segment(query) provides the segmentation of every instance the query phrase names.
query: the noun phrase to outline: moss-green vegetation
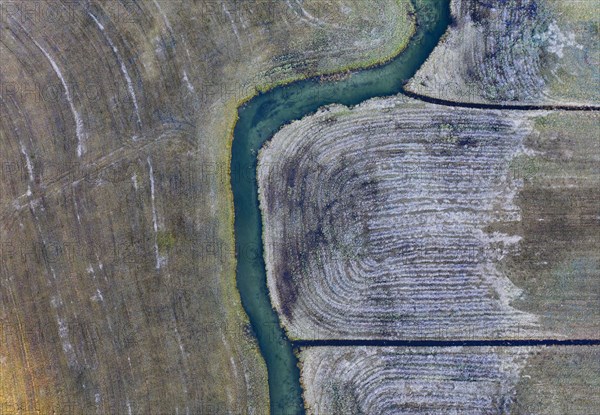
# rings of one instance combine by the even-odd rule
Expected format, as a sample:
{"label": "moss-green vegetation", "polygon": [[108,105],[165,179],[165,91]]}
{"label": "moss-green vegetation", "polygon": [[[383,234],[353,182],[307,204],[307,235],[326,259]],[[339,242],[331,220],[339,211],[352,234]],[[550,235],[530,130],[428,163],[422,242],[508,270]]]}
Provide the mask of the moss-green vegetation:
{"label": "moss-green vegetation", "polygon": [[173,233],[165,231],[159,231],[157,234],[157,244],[160,252],[167,253],[172,249],[175,243],[175,236]]}

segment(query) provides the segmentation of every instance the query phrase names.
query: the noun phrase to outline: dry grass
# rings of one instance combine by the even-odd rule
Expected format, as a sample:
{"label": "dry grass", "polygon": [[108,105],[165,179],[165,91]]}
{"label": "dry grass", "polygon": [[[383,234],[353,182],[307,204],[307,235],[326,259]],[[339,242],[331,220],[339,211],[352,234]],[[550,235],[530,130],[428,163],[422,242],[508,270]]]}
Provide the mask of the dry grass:
{"label": "dry grass", "polygon": [[385,0],[377,8],[358,1],[304,2],[304,11],[297,2],[249,1],[174,1],[116,2],[26,1],[2,3],[0,98],[0,237],[2,256],[0,291],[0,320],[4,337],[0,347],[0,410],[7,414],[38,410],[42,413],[186,413],[267,413],[268,403],[266,371],[252,338],[248,334],[235,285],[231,201],[228,176],[229,147],[238,103],[255,93],[256,88],[388,58],[406,43],[412,28],[406,13],[408,1]]}

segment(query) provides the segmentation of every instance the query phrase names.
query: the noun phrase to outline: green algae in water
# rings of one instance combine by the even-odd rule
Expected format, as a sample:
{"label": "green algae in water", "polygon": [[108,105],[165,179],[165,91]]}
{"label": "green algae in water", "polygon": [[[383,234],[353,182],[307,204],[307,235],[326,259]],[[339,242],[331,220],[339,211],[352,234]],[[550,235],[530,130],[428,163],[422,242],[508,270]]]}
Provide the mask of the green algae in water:
{"label": "green algae in water", "polygon": [[266,284],[266,276],[262,250],[262,226],[258,200],[256,176],[256,157],[260,148],[269,139],[284,125],[314,112],[321,106],[337,103],[351,106],[371,98],[394,95],[402,92],[403,84],[411,78],[427,58],[445,31],[450,21],[449,0],[414,0],[417,22],[417,30],[404,51],[397,57],[385,65],[354,73],[346,79],[336,82],[321,82],[317,79],[304,80],[260,94],[239,109],[239,119],[235,127],[231,163],[231,184],[234,198],[235,220],[234,224],[237,259],[237,283],[244,309],[248,315],[267,366],[270,397],[271,415],[296,415],[305,413],[300,382],[300,374],[293,348],[279,324],[278,317],[271,305]]}

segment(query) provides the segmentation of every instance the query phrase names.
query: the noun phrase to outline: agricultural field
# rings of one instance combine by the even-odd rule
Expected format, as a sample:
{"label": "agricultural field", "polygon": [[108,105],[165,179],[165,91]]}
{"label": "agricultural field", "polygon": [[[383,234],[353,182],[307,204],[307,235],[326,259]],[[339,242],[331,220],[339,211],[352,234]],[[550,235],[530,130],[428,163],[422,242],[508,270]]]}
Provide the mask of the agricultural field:
{"label": "agricultural field", "polygon": [[600,212],[598,206],[600,147],[598,140],[598,118],[595,113],[480,110],[433,105],[398,97],[372,100],[353,108],[331,106],[281,129],[260,153],[258,173],[264,228],[265,257],[270,295],[291,339],[471,339],[600,338],[598,305],[600,289]]}
{"label": "agricultural field", "polygon": [[408,84],[408,90],[415,93],[456,102],[499,103],[521,103],[576,106],[597,105],[600,98],[600,45],[598,41],[600,22],[597,0],[566,1],[558,0],[513,0],[503,1],[451,0],[453,21],[444,38],[422,68]]}
{"label": "agricultural field", "polygon": [[266,414],[269,402],[265,367],[254,341],[236,289],[232,199],[229,180],[230,146],[238,105],[259,91],[296,79],[361,67],[391,58],[405,46],[415,28],[409,0],[383,0],[373,4],[359,0],[303,1],[163,1],[25,1],[0,3],[0,218],[0,413],[226,414]]}
{"label": "agricultural field", "polygon": [[[598,414],[600,319],[600,163],[598,1],[364,0],[19,0],[0,3],[0,414],[302,414],[302,402],[309,415],[416,413],[495,414]],[[240,129],[248,127],[241,150],[252,167],[232,163]],[[246,273],[256,299],[236,283],[236,256]],[[410,44],[414,48],[388,66],[358,74],[358,70],[391,60]],[[447,32],[413,79],[407,81],[431,49],[449,21]],[[292,122],[326,102],[354,103],[385,94],[352,107],[333,103]],[[255,244],[236,248],[241,233],[255,236]],[[238,227],[240,206],[248,206],[246,227]],[[236,186],[256,173],[258,186]],[[259,152],[258,145],[286,122]],[[247,262],[248,251],[260,254]]]}
{"label": "agricultural field", "polygon": [[375,347],[322,347],[302,349],[300,355],[308,414],[313,415],[338,414],[459,414],[463,415],[500,414],[594,414],[600,404],[597,391],[600,386],[600,350],[596,347],[561,347],[459,347],[437,348]]}
{"label": "agricultural field", "polygon": [[353,107],[332,104],[281,128],[259,153],[257,175],[268,291],[284,330],[296,347],[307,414],[590,414],[599,412],[600,276],[600,158],[598,1],[501,1],[452,0],[450,28],[424,64],[405,87],[410,97],[375,98]]}

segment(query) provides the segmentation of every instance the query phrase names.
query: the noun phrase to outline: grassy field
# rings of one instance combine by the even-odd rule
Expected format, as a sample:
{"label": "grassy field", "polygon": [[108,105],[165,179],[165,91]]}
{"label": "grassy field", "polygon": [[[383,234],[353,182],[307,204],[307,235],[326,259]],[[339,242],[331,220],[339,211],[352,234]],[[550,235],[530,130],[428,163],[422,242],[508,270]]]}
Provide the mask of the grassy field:
{"label": "grassy field", "polygon": [[295,79],[363,66],[391,58],[405,45],[414,28],[409,1],[386,0],[372,4],[356,0],[306,1],[172,1],[74,3],[69,1],[3,2],[1,6],[0,137],[0,237],[2,261],[0,272],[0,410],[4,413],[175,413],[268,413],[268,394],[265,368],[249,330],[236,290],[229,169],[231,135],[238,105],[260,90]]}
{"label": "grassy field", "polygon": [[514,302],[515,307],[540,315],[540,323],[555,335],[571,338],[597,338],[600,332],[598,324],[600,312],[595,305],[600,299],[600,253],[598,249],[600,230],[600,210],[598,205],[600,184],[600,149],[598,115],[594,113],[574,112],[555,112],[532,117],[534,132],[524,141],[528,152],[514,160],[510,169],[514,177],[523,183],[516,200],[521,212],[521,220],[513,223],[497,223],[488,228],[489,232],[497,231],[521,235],[520,249],[502,259],[499,267],[515,284],[523,289],[521,297]]}

